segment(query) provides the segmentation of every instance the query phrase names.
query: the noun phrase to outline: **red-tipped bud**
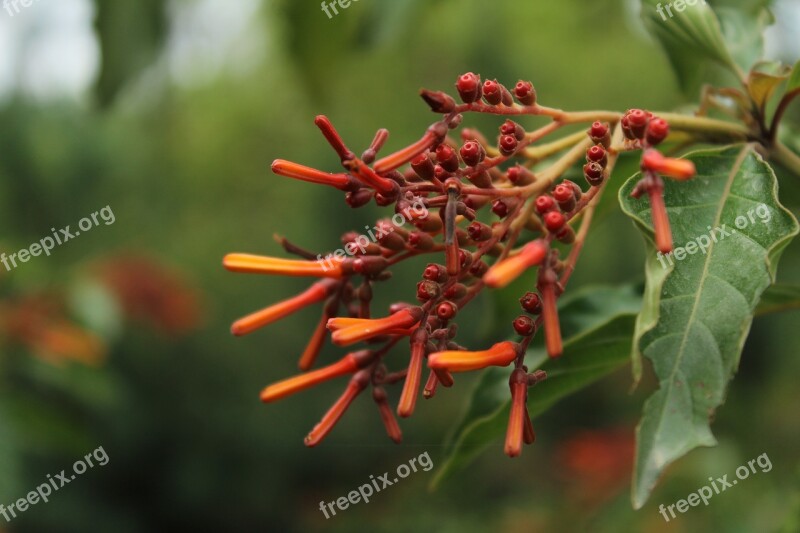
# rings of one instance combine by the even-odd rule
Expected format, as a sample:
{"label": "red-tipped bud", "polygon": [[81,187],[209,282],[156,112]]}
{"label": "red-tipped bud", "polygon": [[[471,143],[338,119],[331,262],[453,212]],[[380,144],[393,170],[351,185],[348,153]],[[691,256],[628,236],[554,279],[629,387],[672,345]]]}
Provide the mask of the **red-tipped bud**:
{"label": "red-tipped bud", "polygon": [[334,259],[327,260],[321,259],[317,261],[292,260],[247,254],[232,253],[225,256],[223,260],[224,267],[230,271],[249,273],[273,274],[297,277],[307,276],[318,277],[341,278],[344,274],[344,265],[346,261],[341,262]]}
{"label": "red-tipped bud", "polygon": [[575,200],[574,192],[571,186],[564,184],[559,184],[554,189],[552,194],[554,199],[558,202],[559,206],[563,211],[568,212],[574,208],[576,203]]}
{"label": "red-tipped bud", "polygon": [[634,137],[638,139],[644,138],[645,133],[649,119],[648,113],[646,111],[639,109],[631,109],[626,113],[629,127]]}
{"label": "red-tipped bud", "polygon": [[516,165],[508,169],[507,174],[508,179],[514,184],[520,186],[527,185],[535,181],[535,175],[528,169],[520,165]]}
{"label": "red-tipped bud", "polygon": [[446,281],[449,277],[447,273],[446,269],[443,265],[431,263],[426,266],[422,276],[427,280],[433,281],[438,283],[442,283]]}
{"label": "red-tipped bud", "polygon": [[499,262],[494,264],[484,276],[483,279],[486,285],[492,288],[501,288],[507,285],[529,268],[542,263],[547,253],[548,249],[547,242],[542,239],[537,239],[526,244],[517,255],[505,259]]}
{"label": "red-tipped bud", "polygon": [[544,222],[549,231],[556,232],[564,226],[566,222],[566,218],[561,212],[557,211],[550,211],[544,215]]}
{"label": "red-tipped bud", "polygon": [[525,424],[524,420],[527,416],[526,402],[527,398],[527,376],[525,372],[522,368],[516,368],[512,373],[509,380],[509,385],[511,392],[511,405],[504,448],[505,454],[510,457],[516,457],[520,455],[524,436]]}
{"label": "red-tipped bud", "polygon": [[514,95],[521,104],[528,106],[534,105],[536,101],[536,93],[531,81],[525,81],[519,80],[514,88]]}
{"label": "red-tipped bud", "polygon": [[432,369],[441,369],[453,372],[460,372],[476,370],[490,366],[508,366],[517,356],[519,345],[509,341],[502,341],[483,351],[442,351],[433,353],[428,356],[428,366]]}
{"label": "red-tipped bud", "polygon": [[542,310],[542,306],[541,301],[539,295],[533,292],[528,292],[519,300],[523,309],[528,312],[535,315],[540,314]]}
{"label": "red-tipped bud", "polygon": [[322,184],[332,186],[340,190],[352,190],[358,187],[358,183],[350,176],[343,173],[333,174],[321,171],[292,162],[279,159],[273,161],[271,168],[274,173],[283,176],[313,183]]}
{"label": "red-tipped bud", "polygon": [[454,303],[449,301],[445,301],[438,305],[436,309],[436,315],[442,320],[449,320],[455,317],[458,312],[458,308]]}
{"label": "red-tipped bud", "polygon": [[535,208],[539,214],[545,214],[555,209],[556,209],[556,203],[553,197],[547,194],[543,194],[535,200]]}
{"label": "red-tipped bud", "polygon": [[455,172],[459,167],[458,157],[455,150],[450,146],[446,144],[440,144],[436,149],[436,158],[440,165],[448,172]]}
{"label": "red-tipped bud", "polygon": [[600,164],[604,169],[607,164],[608,158],[606,150],[601,145],[597,144],[588,149],[586,153],[586,159],[588,163],[594,162]]}
{"label": "red-tipped bud", "polygon": [[467,231],[469,236],[473,241],[478,242],[482,242],[490,239],[492,235],[492,231],[491,227],[485,224],[478,221],[474,221],[467,227]]}
{"label": "red-tipped bud", "polygon": [[321,442],[330,432],[343,415],[352,402],[367,386],[370,380],[370,373],[364,369],[352,377],[345,391],[307,436],[304,441],[306,446],[311,447],[315,446]]}
{"label": "red-tipped bud", "polygon": [[692,178],[696,173],[696,169],[694,164],[691,160],[666,157],[656,150],[652,149],[647,149],[642,157],[642,169],[651,171],[678,180],[686,180]]}
{"label": "red-tipped bud", "polygon": [[526,134],[524,128],[519,124],[509,119],[507,119],[500,127],[500,135],[509,135],[515,137],[518,141],[522,141],[525,137]]}
{"label": "red-tipped bud", "polygon": [[483,261],[478,261],[473,263],[469,269],[469,273],[473,276],[477,278],[481,278],[489,269],[488,264]]}
{"label": "red-tipped bud", "polygon": [[481,144],[474,140],[470,140],[465,142],[460,149],[460,156],[467,166],[477,166],[485,157],[485,151]]}
{"label": "red-tipped bud", "polygon": [[499,144],[499,149],[502,154],[507,156],[513,154],[516,150],[518,146],[518,142],[517,138],[511,135],[504,135],[500,137]]}
{"label": "red-tipped bud", "polygon": [[337,362],[317,370],[295,376],[266,387],[261,394],[261,401],[266,402],[271,402],[308,388],[325,381],[347,374],[352,373],[370,364],[374,358],[373,352],[366,350],[349,353]]}
{"label": "red-tipped bud", "polygon": [[356,208],[361,207],[369,202],[373,196],[373,193],[370,189],[363,188],[356,191],[348,192],[345,197],[346,203],[352,208]]}
{"label": "red-tipped bud", "polygon": [[481,98],[481,83],[480,76],[471,72],[467,72],[459,77],[456,83],[457,90],[462,101],[466,103],[472,103]]}
{"label": "red-tipped bud", "polygon": [[[416,307],[405,309],[387,317],[376,319],[364,320],[357,324],[334,331],[332,335],[332,340],[336,345],[343,346],[347,346],[377,336],[381,335],[393,330],[409,328],[417,324],[423,316],[423,312],[422,308]],[[329,329],[335,328],[335,323],[331,325],[332,318],[328,324]]]}
{"label": "red-tipped bud", "polygon": [[414,231],[409,234],[408,241],[409,246],[414,249],[424,251],[430,250],[436,245],[432,237],[426,233],[421,231]]}
{"label": "red-tipped bud", "polygon": [[607,148],[610,146],[611,137],[610,130],[608,123],[604,123],[597,121],[591,125],[588,133],[590,137],[595,144],[599,144]]}
{"label": "red-tipped bud", "polygon": [[410,164],[415,173],[421,178],[425,180],[429,180],[434,177],[434,165],[427,153],[423,153],[412,159]]}
{"label": "red-tipped bud", "polygon": [[669,124],[664,120],[660,118],[654,118],[649,123],[647,128],[645,137],[648,144],[655,146],[665,140],[669,133]]}
{"label": "red-tipped bud", "polygon": [[447,288],[444,292],[444,297],[451,300],[457,300],[465,296],[467,292],[467,288],[464,284],[460,283],[455,283]]}
{"label": "red-tipped bud", "polygon": [[557,233],[556,231],[555,238],[560,242],[567,244],[571,244],[575,241],[576,236],[574,231],[570,225],[564,225]]}
{"label": "red-tipped bud", "polygon": [[624,115],[620,121],[620,126],[623,132],[624,136],[627,140],[635,140],[636,138],[631,128],[629,119],[627,115]]}
{"label": "red-tipped bud", "polygon": [[583,168],[585,180],[592,186],[600,186],[603,182],[605,176],[604,173],[604,168],[598,163],[593,162],[591,163],[587,163]]}
{"label": "red-tipped bud", "polygon": [[238,320],[232,325],[231,331],[235,336],[244,335],[274,322],[310,305],[324,300],[339,284],[332,280],[323,280],[314,284],[301,294],[272,305]]}
{"label": "red-tipped bud", "polygon": [[422,89],[419,94],[429,106],[434,113],[449,113],[455,109],[456,103],[454,99],[445,93],[438,91],[431,91],[426,89]]}
{"label": "red-tipped bud", "polygon": [[514,329],[519,335],[523,336],[527,336],[532,335],[535,331],[535,327],[533,319],[526,315],[520,315],[513,321],[513,325]]}
{"label": "red-tipped bud", "polygon": [[437,298],[441,293],[440,286],[435,282],[427,280],[423,280],[417,283],[417,292],[416,296],[419,301],[424,303],[429,300]]}
{"label": "red-tipped bud", "polygon": [[502,99],[502,94],[501,85],[495,80],[486,80],[483,85],[483,97],[486,102],[491,105],[496,105],[501,103]]}

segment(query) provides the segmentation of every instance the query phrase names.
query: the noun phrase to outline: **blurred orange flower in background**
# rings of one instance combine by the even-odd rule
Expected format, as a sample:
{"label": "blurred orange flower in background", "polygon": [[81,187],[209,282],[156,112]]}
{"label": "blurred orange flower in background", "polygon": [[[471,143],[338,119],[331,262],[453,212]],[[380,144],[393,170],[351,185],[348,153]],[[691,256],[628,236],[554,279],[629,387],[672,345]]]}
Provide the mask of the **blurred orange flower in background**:
{"label": "blurred orange flower in background", "polygon": [[68,318],[62,301],[57,295],[44,293],[37,295],[23,296],[5,301],[0,306],[0,331],[8,340],[29,350],[35,355],[53,363],[61,363],[68,359],[90,365],[100,365],[104,360],[108,350],[105,343],[93,333],[77,325]]}

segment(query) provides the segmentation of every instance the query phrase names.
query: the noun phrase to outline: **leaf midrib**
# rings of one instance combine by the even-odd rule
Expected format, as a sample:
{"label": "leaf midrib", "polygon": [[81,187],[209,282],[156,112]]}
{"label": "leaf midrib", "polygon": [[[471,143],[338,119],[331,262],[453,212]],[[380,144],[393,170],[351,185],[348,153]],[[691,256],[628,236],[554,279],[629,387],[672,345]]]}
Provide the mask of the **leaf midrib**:
{"label": "leaf midrib", "polygon": [[[694,321],[706,280],[708,276],[709,265],[717,243],[715,241],[709,248],[704,264],[703,270],[698,288],[692,308],[678,352],[676,359],[671,371],[665,391],[672,388],[672,384],[685,352],[685,348],[691,326]],[[752,145],[745,145],[738,156],[729,174],[725,189],[714,220],[714,224],[719,224],[721,221],[721,216],[727,202],[727,198],[734,181],[747,155],[752,149]],[[661,431],[667,406],[667,400],[663,401],[657,428],[654,434],[654,440],[656,440]],[[690,393],[689,400],[692,407],[692,411],[694,414],[694,399]]]}

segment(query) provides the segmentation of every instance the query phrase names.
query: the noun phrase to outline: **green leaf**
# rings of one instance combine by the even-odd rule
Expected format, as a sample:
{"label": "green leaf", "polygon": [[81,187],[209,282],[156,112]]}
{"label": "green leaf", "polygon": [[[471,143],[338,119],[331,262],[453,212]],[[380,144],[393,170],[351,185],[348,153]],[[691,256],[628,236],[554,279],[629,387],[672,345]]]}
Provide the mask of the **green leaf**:
{"label": "green leaf", "polygon": [[799,89],[800,89],[800,61],[795,63],[795,64],[791,72],[786,88],[785,93],[790,93]]}
{"label": "green leaf", "polygon": [[645,198],[633,199],[629,194],[641,175],[634,175],[619,191],[623,209],[643,231],[648,241],[647,280],[645,306],[638,321],[633,348],[637,359],[642,354],[652,361],[660,388],[647,400],[637,434],[637,453],[632,492],[633,505],[638,509],[644,504],[662,471],[671,463],[697,446],[710,446],[716,443],[709,426],[709,416],[723,403],[726,385],[735,371],[760,296],[773,280],[780,253],[798,231],[797,220],[778,202],[776,177],[770,166],[756,153],[751,144],[695,152],[685,157],[695,163],[698,173],[694,179],[680,183],[667,180],[665,194],[676,250],[670,257],[656,255],[653,243],[649,205]]}
{"label": "green leaf", "polygon": [[[531,349],[526,356],[526,363],[530,369],[545,368],[549,377],[530,391],[528,403],[529,414],[533,417],[545,411],[561,399],[598,380],[624,365],[627,361],[634,318],[640,307],[641,299],[638,291],[630,285],[618,288],[592,288],[576,293],[562,302],[559,313],[562,318],[562,332],[565,337],[565,356],[552,362],[541,348]],[[470,463],[495,441],[505,434],[510,401],[508,378],[510,372],[508,368],[491,368],[483,373],[474,391],[466,412],[456,427],[446,449],[447,458],[430,484],[433,488]]]}
{"label": "green leaf", "polygon": [[[694,5],[685,5],[683,11],[677,11],[671,4],[654,0],[641,0],[641,14],[646,26],[661,44],[676,72],[679,83],[686,92],[692,92],[699,73],[705,69],[705,63],[710,61],[719,64],[740,78],[740,71],[727,47],[720,22],[711,7],[704,3],[699,2]],[[666,4],[670,4],[670,10],[666,9]]]}
{"label": "green leaf", "polygon": [[764,32],[766,28],[774,23],[774,18],[771,12],[765,7],[757,5],[748,7],[742,6],[731,7],[725,6],[715,6],[714,10],[720,22],[727,49],[733,60],[743,71],[747,71],[762,58],[764,49]]}
{"label": "green leaf", "polygon": [[756,311],[756,315],[762,315],[794,309],[800,309],[800,285],[777,284],[770,287],[762,294]]}

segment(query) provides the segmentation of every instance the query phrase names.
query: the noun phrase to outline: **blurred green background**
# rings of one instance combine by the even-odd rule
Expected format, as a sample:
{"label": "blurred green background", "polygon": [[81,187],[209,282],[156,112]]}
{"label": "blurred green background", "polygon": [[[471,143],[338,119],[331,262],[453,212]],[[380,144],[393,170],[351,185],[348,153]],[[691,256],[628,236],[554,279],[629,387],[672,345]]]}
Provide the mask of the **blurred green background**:
{"label": "blurred green background", "polygon": [[[12,253],[108,205],[117,219],[10,271],[0,270],[0,503],[9,504],[100,445],[111,458],[7,524],[0,520],[0,531],[376,531],[705,531],[797,531],[800,526],[800,424],[798,311],[756,318],[726,404],[717,414],[714,429],[721,445],[693,452],[671,469],[642,511],[632,511],[628,497],[634,428],[652,381],[631,394],[628,368],[565,401],[537,420],[537,442],[518,459],[506,459],[499,441],[473,465],[430,494],[426,488],[441,461],[443,439],[469,399],[474,375],[418,405],[414,418],[403,421],[403,444],[388,441],[372,401],[360,398],[321,447],[307,450],[301,440],[342,390],[341,379],[265,407],[257,398],[262,386],[295,373],[297,359],[318,318],[317,309],[305,311],[245,338],[232,338],[228,326],[236,318],[301,290],[307,281],[229,274],[220,267],[223,254],[236,251],[282,256],[274,231],[312,250],[338,249],[340,233],[374,223],[378,208],[348,209],[337,191],[273,176],[268,164],[278,157],[333,171],[339,163],[313,123],[314,115],[326,113],[352,147],[366,147],[378,127],[390,128],[389,151],[417,139],[434,118],[417,94],[420,87],[450,91],[458,74],[470,70],[509,84],[531,78],[544,104],[570,109],[674,109],[686,104],[664,56],[639,23],[635,2],[568,0],[541,2],[457,0],[359,0],[330,20],[315,1],[140,0],[136,2],[40,0],[12,15],[0,10],[0,249]],[[618,284],[642,279],[644,244],[609,190],[571,285]],[[471,347],[507,335],[522,284],[474,302],[460,339]],[[656,511],[765,451],[775,466],[667,524]],[[317,507],[427,451],[435,470],[418,473],[327,520]],[[795,62],[800,18],[795,2],[782,2],[768,42],[770,56]],[[380,304],[412,297],[420,266],[418,262],[396,270],[393,282],[378,287]],[[781,201],[796,214],[800,209],[800,177],[781,173]],[[796,242],[785,252],[778,279],[800,282],[800,251]],[[635,170],[635,161],[624,158],[613,183],[616,188]],[[467,117],[467,123],[493,132],[498,119]],[[321,358],[331,362],[340,352],[327,346]]]}

